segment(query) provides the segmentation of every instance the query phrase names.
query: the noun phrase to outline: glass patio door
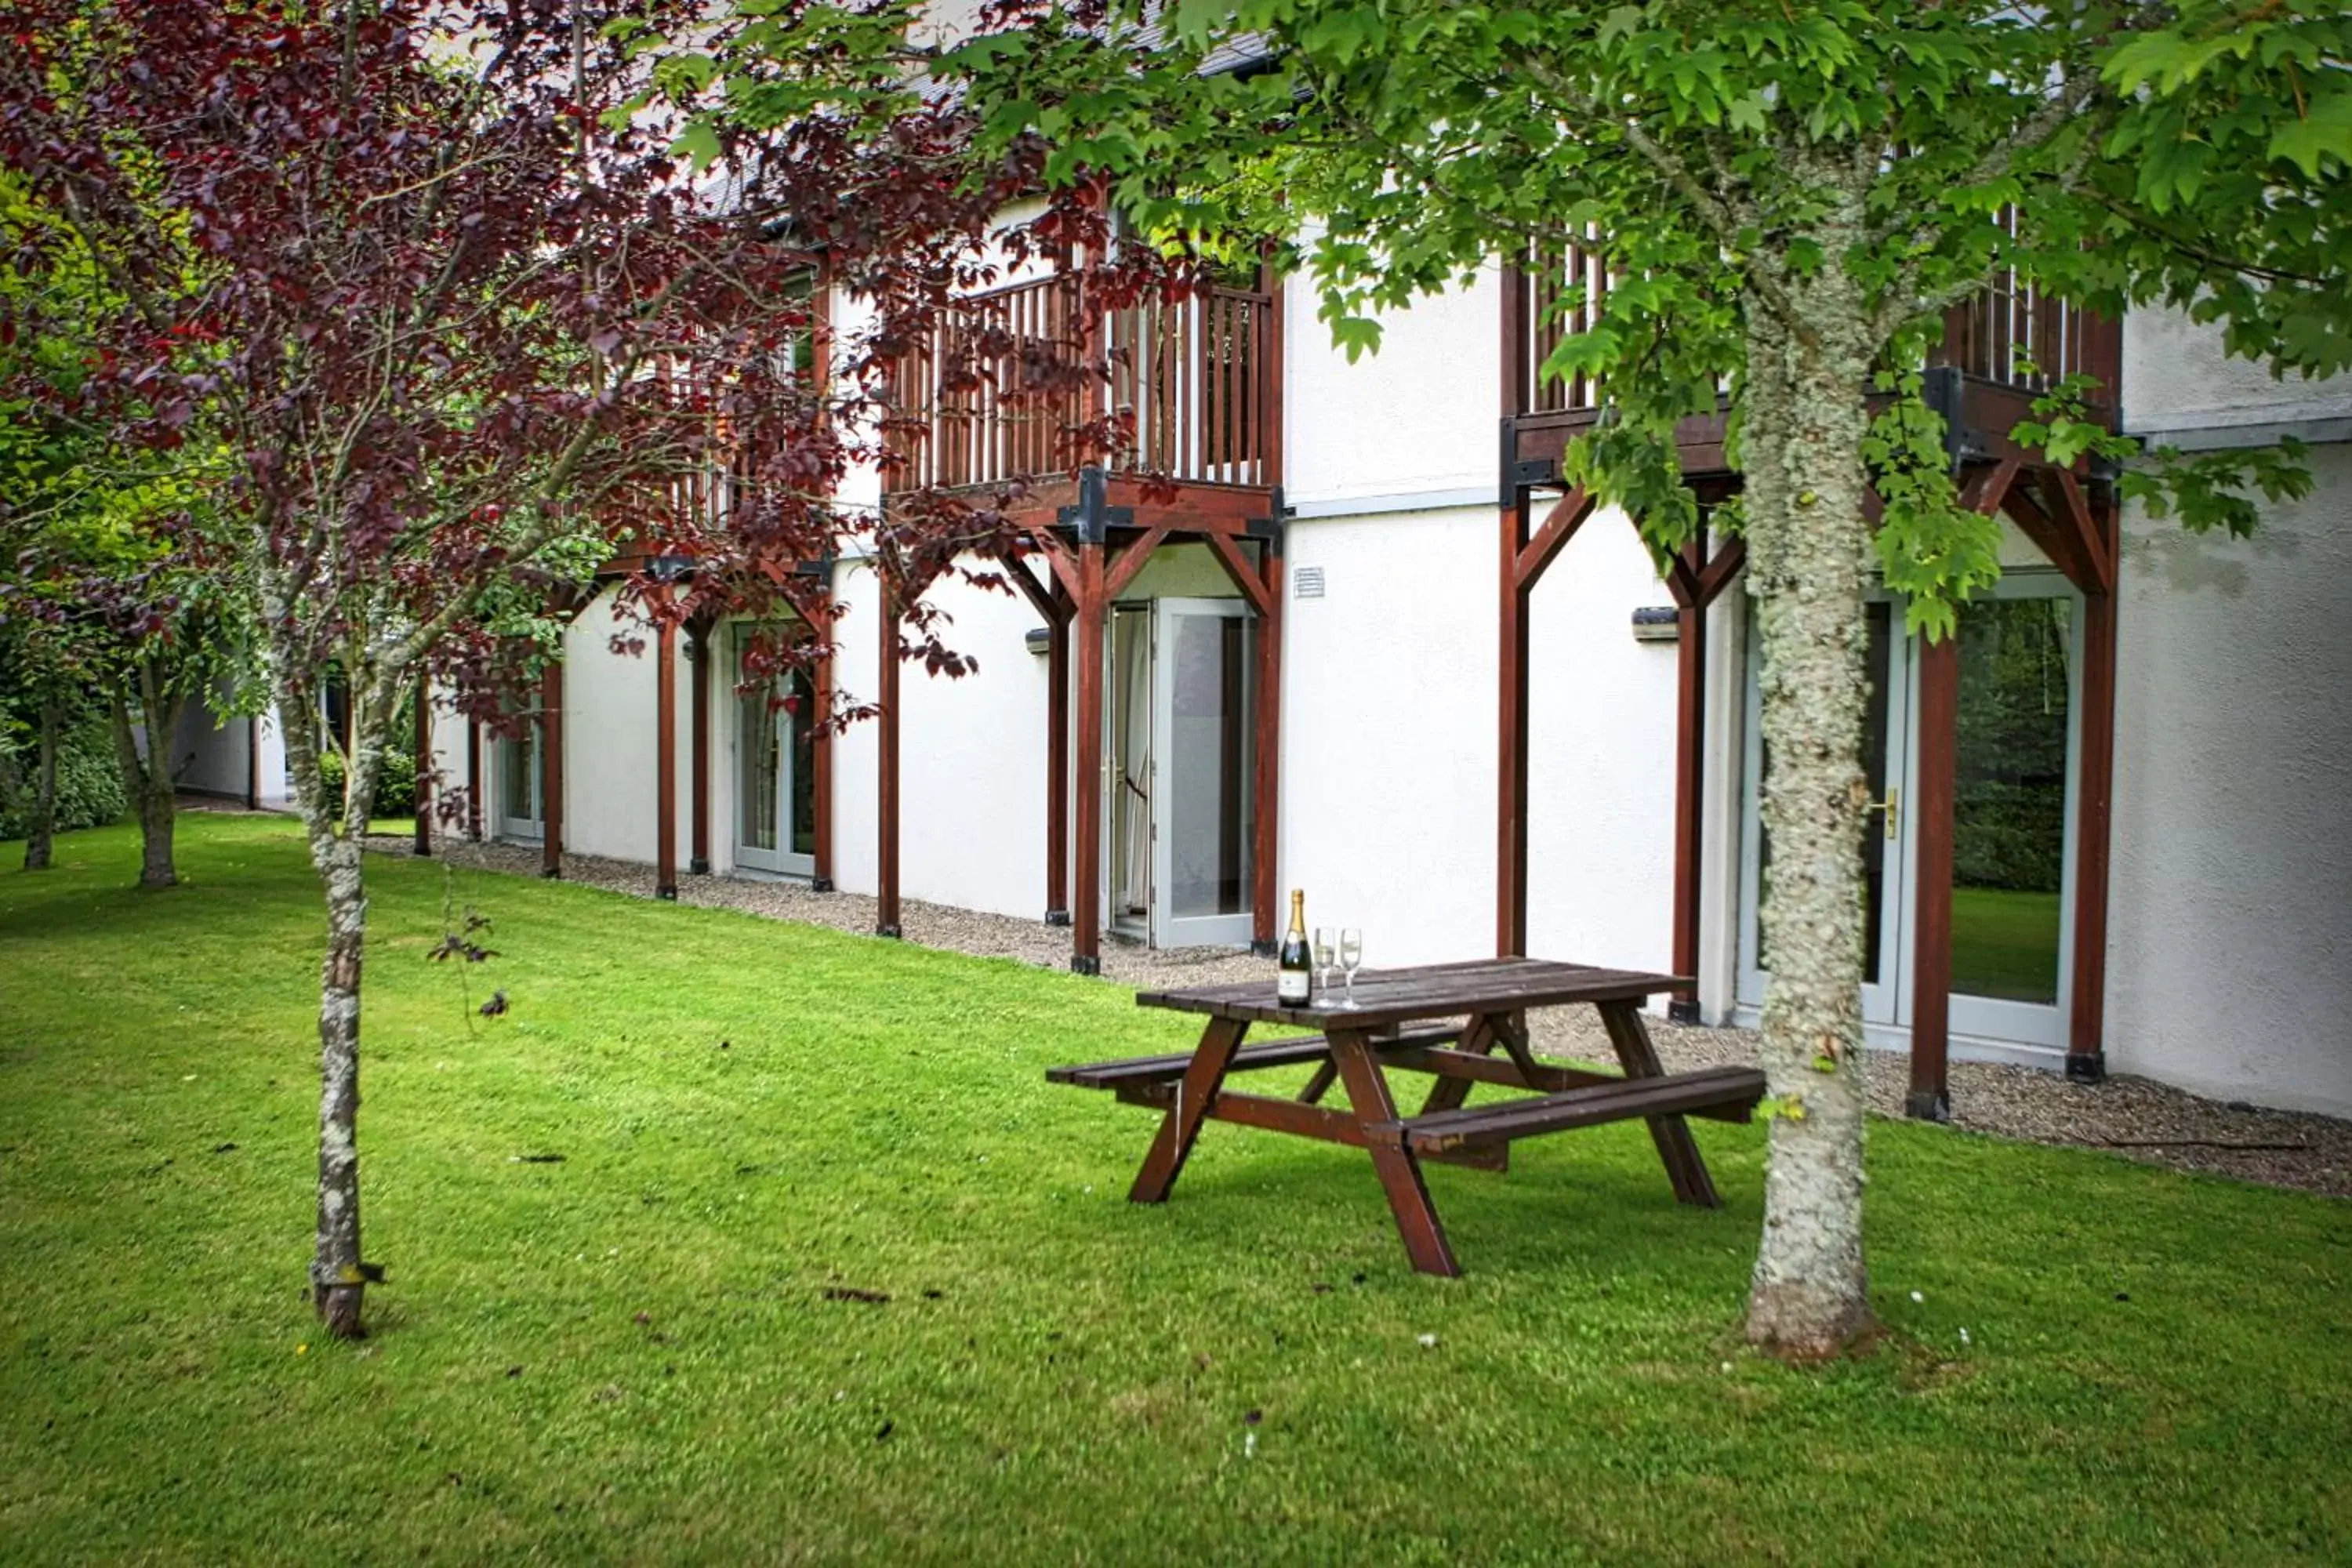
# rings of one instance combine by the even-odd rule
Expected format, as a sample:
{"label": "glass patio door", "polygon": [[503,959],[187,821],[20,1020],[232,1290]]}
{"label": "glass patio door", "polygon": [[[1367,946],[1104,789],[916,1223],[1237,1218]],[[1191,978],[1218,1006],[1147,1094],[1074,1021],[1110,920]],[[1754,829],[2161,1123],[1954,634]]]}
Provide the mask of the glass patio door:
{"label": "glass patio door", "polygon": [[520,737],[498,739],[492,756],[496,780],[496,805],[493,826],[495,837],[531,840],[542,837],[542,729],[535,718]]}
{"label": "glass patio door", "polygon": [[[1862,1006],[1865,1025],[1893,1025],[1902,1021],[1901,961],[1909,916],[1904,893],[1908,858],[1907,777],[1912,641],[1902,631],[1899,605],[1880,598],[1865,605],[1864,774],[1870,799],[1863,843],[1864,960]],[[1746,775],[1742,795],[1741,934],[1738,1000],[1745,1005],[1760,1006],[1770,965],[1760,927],[1761,900],[1772,875],[1770,847],[1758,812],[1767,753],[1761,736],[1760,650],[1751,634],[1748,663]]]}
{"label": "glass patio door", "polygon": [[1106,821],[1108,841],[1104,858],[1107,920],[1111,931],[1139,939],[1151,939],[1156,838],[1153,805],[1158,795],[1155,773],[1154,609],[1150,602],[1113,605],[1108,630],[1109,679],[1107,683]]}
{"label": "glass patio door", "polygon": [[2080,619],[2074,590],[2054,572],[2006,574],[1993,594],[1961,606],[1958,616],[1958,679],[1953,843],[1950,1028],[1954,1034],[2063,1049],[2066,1042],[2065,1008],[2070,1002],[2075,694]]}
{"label": "glass patio door", "polygon": [[1152,816],[1152,941],[1161,946],[1245,944],[1251,940],[1255,755],[1253,671],[1254,626],[1247,605],[1239,599],[1162,599],[1154,605]]}
{"label": "glass patio door", "polygon": [[814,875],[814,689],[809,672],[796,666],[746,691],[746,652],[757,629],[747,626],[737,629],[733,643],[735,814],[734,858],[736,866],[786,875]]}
{"label": "glass patio door", "polygon": [[[2076,700],[2080,619],[2074,590],[2055,572],[2025,570],[2008,573],[1993,592],[1959,607],[1949,1025],[1952,1035],[1998,1044],[2063,1049],[2071,970]],[[1916,897],[1908,890],[1918,843],[1911,810],[1921,740],[1916,731],[1916,640],[1903,634],[1899,604],[1875,600],[1867,606],[1868,700],[1864,766],[1873,801],[1864,841],[1866,910],[1864,1022],[1885,1031],[1908,1027],[1914,989]],[[1760,1006],[1769,966],[1758,911],[1771,874],[1770,848],[1756,816],[1763,761],[1757,651],[1750,647],[1741,869],[1741,937],[1738,1002]]]}

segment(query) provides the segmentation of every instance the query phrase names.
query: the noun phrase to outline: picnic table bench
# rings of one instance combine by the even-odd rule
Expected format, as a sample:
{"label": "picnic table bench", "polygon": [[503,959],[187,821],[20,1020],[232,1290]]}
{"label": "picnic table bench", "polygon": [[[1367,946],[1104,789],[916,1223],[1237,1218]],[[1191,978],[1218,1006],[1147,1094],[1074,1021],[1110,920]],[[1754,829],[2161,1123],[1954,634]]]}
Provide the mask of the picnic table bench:
{"label": "picnic table bench", "polygon": [[[1165,1201],[1205,1121],[1223,1121],[1366,1149],[1385,1192],[1411,1261],[1421,1271],[1451,1277],[1461,1272],[1420,1172],[1423,1160],[1505,1170],[1509,1144],[1521,1138],[1637,1118],[1645,1121],[1678,1201],[1712,1208],[1720,1203],[1685,1118],[1748,1121],[1765,1089],[1760,1070],[1726,1066],[1669,1075],[1663,1070],[1642,1016],[1643,1001],[1687,983],[1675,976],[1526,959],[1496,959],[1359,973],[1354,1009],[1322,1000],[1300,1006],[1280,1004],[1270,981],[1139,994],[1138,1005],[1208,1016],[1193,1051],[1050,1068],[1049,1081],[1110,1090],[1121,1100],[1161,1110],[1161,1124],[1129,1195],[1139,1204]],[[1525,1018],[1529,1008],[1581,1004],[1596,1008],[1622,1070],[1609,1074],[1539,1060],[1530,1051]],[[1295,1098],[1246,1093],[1224,1087],[1233,1074],[1313,1065],[1314,1072]],[[1401,1115],[1387,1076],[1395,1069],[1427,1074],[1437,1079],[1416,1115]],[[1465,1100],[1480,1082],[1535,1092],[1471,1107]],[[1249,1028],[1263,1023],[1316,1031],[1245,1046]],[[1320,1103],[1335,1082],[1346,1089],[1347,1111]]]}

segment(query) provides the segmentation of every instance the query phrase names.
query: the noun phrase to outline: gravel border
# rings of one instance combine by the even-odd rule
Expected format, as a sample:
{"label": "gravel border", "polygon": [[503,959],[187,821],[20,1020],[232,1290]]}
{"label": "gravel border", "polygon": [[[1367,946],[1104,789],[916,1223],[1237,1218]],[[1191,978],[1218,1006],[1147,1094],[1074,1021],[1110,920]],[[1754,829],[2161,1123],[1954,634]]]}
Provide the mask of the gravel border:
{"label": "gravel border", "polygon": [[[2116,1074],[2094,1086],[2023,1067],[1955,1061],[1948,1071],[1954,1127],[2021,1141],[2101,1149],[2137,1161],[2339,1197],[2352,1197],[2352,1120],[2210,1100],[2152,1079]],[[977,956],[1004,957],[1058,971],[1067,967],[1069,931],[1034,921],[904,900],[900,921],[905,940]],[[677,900],[871,936],[877,905],[872,897],[846,892],[817,893],[795,881],[681,875]],[[1139,989],[1271,978],[1272,962],[1224,948],[1156,950],[1107,936],[1101,952],[1103,981]],[[1655,1023],[1652,1026],[1661,1057],[1673,1069],[1755,1062],[1759,1042],[1757,1031]],[[1554,1056],[1609,1061],[1612,1050],[1590,1008],[1540,1010],[1530,1021],[1537,1044]],[[532,847],[444,839],[436,857],[462,868],[521,875],[537,875],[541,853]],[[655,889],[653,867],[567,853],[565,879],[650,900]],[[1884,1115],[1901,1116],[1906,1079],[1901,1054],[1874,1052],[1868,1082],[1874,1108]],[[370,851],[411,856],[409,839],[378,835],[367,840]]]}

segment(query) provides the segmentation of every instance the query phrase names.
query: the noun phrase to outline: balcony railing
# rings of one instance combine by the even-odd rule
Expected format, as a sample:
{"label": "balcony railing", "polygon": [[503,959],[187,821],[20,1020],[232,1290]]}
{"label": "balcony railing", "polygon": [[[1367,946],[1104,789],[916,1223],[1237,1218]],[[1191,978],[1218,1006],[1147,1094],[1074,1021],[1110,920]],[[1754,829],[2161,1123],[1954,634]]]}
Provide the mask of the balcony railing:
{"label": "balcony railing", "polygon": [[[2101,384],[2092,401],[2114,411],[2120,369],[2120,338],[2116,322],[2045,294],[2011,270],[1971,300],[1948,312],[1944,337],[1927,363],[1955,367],[1969,376],[2022,391],[2040,393],[2065,376],[2087,374]],[[1599,378],[1580,374],[1566,379],[1543,379],[1539,368],[1564,338],[1591,330],[1611,287],[1612,276],[1598,255],[1571,244],[1546,264],[1527,268],[1519,412],[1575,414],[1596,410],[1602,401]],[[1579,283],[1585,292],[1575,304],[1559,308]]]}
{"label": "balcony railing", "polygon": [[1063,473],[1087,463],[1181,481],[1256,487],[1272,485],[1276,399],[1271,297],[1263,291],[1215,287],[1182,298],[1109,312],[1089,330],[1075,279],[1055,276],[1001,288],[958,302],[895,368],[892,490],[985,487]]}

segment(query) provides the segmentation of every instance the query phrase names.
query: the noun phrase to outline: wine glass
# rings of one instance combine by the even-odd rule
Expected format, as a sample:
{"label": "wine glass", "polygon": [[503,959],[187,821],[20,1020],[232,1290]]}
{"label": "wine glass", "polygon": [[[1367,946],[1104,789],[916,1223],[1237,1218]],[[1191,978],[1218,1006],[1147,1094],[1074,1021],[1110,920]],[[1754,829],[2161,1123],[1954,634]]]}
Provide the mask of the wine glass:
{"label": "wine glass", "polygon": [[1339,935],[1339,958],[1346,975],[1347,994],[1343,1007],[1353,1010],[1360,1005],[1353,995],[1353,984],[1362,961],[1362,933],[1360,928],[1344,928]]}
{"label": "wine glass", "polygon": [[1337,934],[1335,928],[1326,926],[1316,928],[1313,937],[1313,952],[1318,973],[1318,990],[1327,1000],[1331,972],[1337,962],[1338,953]]}

